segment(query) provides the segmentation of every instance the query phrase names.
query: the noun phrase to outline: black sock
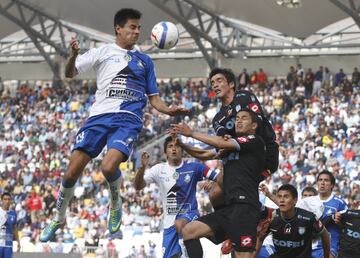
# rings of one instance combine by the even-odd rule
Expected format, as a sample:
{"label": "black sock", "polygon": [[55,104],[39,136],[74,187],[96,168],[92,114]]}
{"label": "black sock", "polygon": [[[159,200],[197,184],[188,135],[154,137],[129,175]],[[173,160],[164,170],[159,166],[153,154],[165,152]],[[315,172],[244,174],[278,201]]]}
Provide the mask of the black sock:
{"label": "black sock", "polygon": [[185,239],[184,244],[187,250],[189,258],[202,258],[203,256],[203,250],[199,239],[189,239],[191,240],[186,240]]}

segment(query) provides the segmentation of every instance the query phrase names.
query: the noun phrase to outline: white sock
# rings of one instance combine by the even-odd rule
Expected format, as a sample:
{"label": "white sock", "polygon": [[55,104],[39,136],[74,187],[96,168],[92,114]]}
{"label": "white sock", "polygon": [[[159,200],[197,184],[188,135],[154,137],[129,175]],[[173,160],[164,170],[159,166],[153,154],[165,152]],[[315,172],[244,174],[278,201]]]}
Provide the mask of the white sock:
{"label": "white sock", "polygon": [[120,196],[120,183],[121,177],[120,177],[114,181],[110,182],[107,181],[109,187],[110,195],[110,208],[114,210],[117,209],[119,209],[122,205],[122,200]]}
{"label": "white sock", "polygon": [[60,189],[58,196],[56,204],[56,210],[57,210],[54,220],[63,223],[61,222],[65,222],[66,219],[65,216],[68,205],[74,194],[74,191],[75,187],[73,186],[70,188],[65,188],[62,183]]}
{"label": "white sock", "polygon": [[179,238],[179,241],[178,241],[181,248],[181,252],[182,252],[181,258],[187,258],[189,257],[187,253],[186,248],[184,244],[184,242],[182,238]]}

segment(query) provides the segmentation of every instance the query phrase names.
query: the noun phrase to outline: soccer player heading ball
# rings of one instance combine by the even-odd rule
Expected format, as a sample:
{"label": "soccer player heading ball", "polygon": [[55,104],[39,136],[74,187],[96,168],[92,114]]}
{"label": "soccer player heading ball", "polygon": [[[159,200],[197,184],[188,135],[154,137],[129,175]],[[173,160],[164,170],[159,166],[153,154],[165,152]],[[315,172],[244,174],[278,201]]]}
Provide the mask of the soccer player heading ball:
{"label": "soccer player heading ball", "polygon": [[75,183],[90,160],[99,155],[106,144],[108,150],[102,161],[101,169],[109,186],[111,196],[110,201],[110,216],[108,226],[110,233],[118,232],[121,221],[121,210],[122,204],[119,195],[120,179],[121,173],[119,169],[119,164],[127,160],[143,126],[143,110],[147,103],[148,98],[151,105],[160,112],[173,116],[187,114],[188,110],[174,106],[168,107],[160,98],[155,76],[153,63],[150,57],[138,51],[133,48],[139,37],[141,12],[133,9],[121,9],[114,15],[114,28],[117,42],[89,50],[84,55],[79,55],[80,50],[77,42],[74,38],[70,42],[72,52],[67,64],[65,75],[71,78],[79,74],[93,69],[97,75],[97,83],[96,100],[91,108],[89,118],[76,135],[74,148],[70,159],[70,163],[62,181],[56,207],[57,214],[41,233],[40,240],[46,242],[53,238],[54,234],[65,222],[65,213],[69,202],[73,196]]}

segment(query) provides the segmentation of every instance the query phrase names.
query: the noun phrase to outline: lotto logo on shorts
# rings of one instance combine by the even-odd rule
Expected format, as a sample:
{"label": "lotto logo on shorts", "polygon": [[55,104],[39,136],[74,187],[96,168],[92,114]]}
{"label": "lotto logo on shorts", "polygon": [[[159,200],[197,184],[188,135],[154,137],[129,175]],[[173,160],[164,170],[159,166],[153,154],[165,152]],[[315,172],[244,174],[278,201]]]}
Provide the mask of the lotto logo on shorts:
{"label": "lotto logo on shorts", "polygon": [[241,236],[240,239],[240,247],[253,247],[253,241],[252,236]]}

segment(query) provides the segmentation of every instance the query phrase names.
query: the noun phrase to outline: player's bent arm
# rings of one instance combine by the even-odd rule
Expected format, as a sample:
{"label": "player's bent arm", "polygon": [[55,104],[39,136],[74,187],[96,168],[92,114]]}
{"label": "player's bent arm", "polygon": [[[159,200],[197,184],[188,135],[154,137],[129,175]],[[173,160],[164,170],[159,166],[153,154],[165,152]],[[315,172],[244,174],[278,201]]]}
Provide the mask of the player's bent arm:
{"label": "player's bent arm", "polygon": [[146,183],[144,179],[145,166],[141,165],[137,171],[135,175],[134,182],[134,188],[138,191],[142,189],[146,186]]}
{"label": "player's bent arm", "polygon": [[236,142],[232,141],[226,141],[222,138],[224,137],[217,136],[213,136],[197,132],[193,132],[191,135],[192,138],[196,139],[214,147],[220,149],[232,150],[236,150],[237,149],[237,145]]}
{"label": "player's bent arm", "polygon": [[185,144],[180,141],[178,143],[181,148],[191,156],[201,160],[208,160],[215,159],[217,153],[211,150],[205,150],[195,147]]}
{"label": "player's bent arm", "polygon": [[329,258],[330,256],[330,239],[329,234],[325,227],[324,228],[324,229],[321,234],[322,243],[324,256],[322,257],[325,258]]}
{"label": "player's bent arm", "polygon": [[75,77],[78,73],[78,72],[75,65],[76,60],[77,56],[78,55],[71,55],[66,65],[65,70],[65,75],[67,78],[71,78]]}

